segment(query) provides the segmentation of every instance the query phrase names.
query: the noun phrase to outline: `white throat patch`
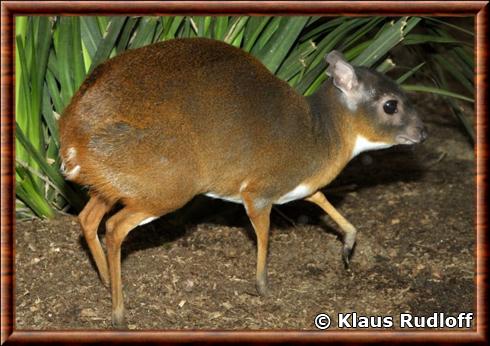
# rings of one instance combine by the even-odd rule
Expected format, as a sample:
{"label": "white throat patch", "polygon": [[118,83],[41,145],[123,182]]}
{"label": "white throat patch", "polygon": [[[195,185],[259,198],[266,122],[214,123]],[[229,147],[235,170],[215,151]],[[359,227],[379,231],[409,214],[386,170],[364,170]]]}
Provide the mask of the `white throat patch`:
{"label": "white throat patch", "polygon": [[351,156],[352,159],[360,153],[365,151],[382,149],[387,148],[393,146],[393,144],[391,144],[383,142],[373,142],[368,140],[368,139],[361,135],[357,135],[357,136]]}

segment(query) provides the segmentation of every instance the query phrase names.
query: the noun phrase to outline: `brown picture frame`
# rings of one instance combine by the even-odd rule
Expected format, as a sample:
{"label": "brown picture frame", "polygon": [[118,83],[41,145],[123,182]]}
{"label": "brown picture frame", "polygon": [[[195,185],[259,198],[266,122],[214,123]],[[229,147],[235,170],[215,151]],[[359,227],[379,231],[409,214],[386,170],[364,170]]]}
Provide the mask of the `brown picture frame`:
{"label": "brown picture frame", "polygon": [[[487,185],[486,162],[488,155],[486,140],[487,118],[487,60],[488,1],[270,1],[171,1],[165,2],[139,1],[58,1],[54,2],[16,1],[4,1],[1,5],[1,205],[1,343],[15,344],[34,343],[65,343],[70,344],[118,342],[138,343],[149,342],[230,342],[234,341],[249,342],[374,342],[378,341],[405,342],[409,341],[418,342],[426,341],[442,343],[459,342],[487,343],[487,267],[488,247],[486,229],[486,203]],[[189,14],[216,15],[220,14],[237,15],[380,15],[403,15],[474,16],[476,36],[476,71],[475,75],[476,93],[476,185],[476,220],[477,242],[476,250],[477,320],[476,331],[415,331],[407,332],[387,330],[379,331],[299,331],[291,330],[245,331],[196,330],[132,331],[111,330],[105,331],[81,330],[48,331],[14,330],[14,253],[14,239],[15,191],[14,184],[15,155],[14,140],[14,17],[18,15],[69,15],[166,15]]]}

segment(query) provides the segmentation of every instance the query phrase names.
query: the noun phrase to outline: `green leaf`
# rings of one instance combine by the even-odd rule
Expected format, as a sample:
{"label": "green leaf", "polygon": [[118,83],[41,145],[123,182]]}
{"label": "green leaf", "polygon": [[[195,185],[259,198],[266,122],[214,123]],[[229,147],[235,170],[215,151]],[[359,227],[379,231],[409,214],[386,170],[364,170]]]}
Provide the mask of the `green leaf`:
{"label": "green leaf", "polygon": [[45,218],[54,218],[54,212],[41,194],[30,184],[25,183],[23,184],[16,182],[16,196],[24,203],[29,206],[38,217]]}
{"label": "green leaf", "polygon": [[381,64],[376,67],[376,71],[380,72],[381,73],[385,73],[391,70],[396,66],[394,62],[389,58],[386,58]]}
{"label": "green leaf", "polygon": [[168,29],[164,30],[163,35],[164,36],[160,38],[166,40],[175,38],[176,36],[177,31],[181,28],[182,24],[184,21],[185,17],[181,16],[177,16],[175,17],[171,17],[168,20],[169,26],[168,24]]}
{"label": "green leaf", "polygon": [[451,28],[459,31],[471,36],[474,36],[474,32],[469,31],[461,27],[447,22],[434,17],[422,17],[424,20],[433,22],[447,26]]}
{"label": "green leaf", "polygon": [[338,50],[345,51],[350,48],[360,40],[365,39],[368,34],[377,26],[384,20],[384,17],[375,17],[373,18],[367,18],[366,22],[360,22],[364,24],[353,33],[348,35],[345,40],[344,40]]}
{"label": "green leaf", "polygon": [[57,83],[53,74],[49,69],[46,74],[46,81],[51,99],[52,99],[53,103],[55,109],[58,114],[62,114],[62,113],[64,109],[64,105],[63,101],[61,97],[61,93],[58,87]]}
{"label": "green leaf", "polygon": [[232,44],[242,31],[245,25],[249,19],[249,17],[237,17],[232,20],[232,21],[224,38],[224,41],[230,44]]}
{"label": "green leaf", "polygon": [[82,46],[81,37],[80,23],[79,18],[73,16],[72,21],[72,26],[73,48],[73,63],[72,61],[74,82],[75,91],[80,86],[83,81],[85,77],[85,67],[84,63]]}
{"label": "green leaf", "polygon": [[197,34],[199,37],[203,37],[207,38],[211,37],[210,30],[211,21],[211,17],[207,16],[193,16],[192,18],[196,24],[197,28]]}
{"label": "green leaf", "polygon": [[139,19],[140,18],[135,18],[129,17],[131,18],[128,18],[124,26],[116,45],[116,51],[118,54],[128,49],[129,43],[136,26],[137,26]]}
{"label": "green leaf", "polygon": [[402,84],[404,82],[418,71],[421,67],[425,65],[425,62],[422,62],[398,78],[396,81],[398,84]]}
{"label": "green leaf", "polygon": [[60,80],[58,66],[58,61],[56,57],[55,51],[56,50],[52,49],[49,54],[48,61],[48,71],[52,71],[51,72],[55,79],[59,81]]}
{"label": "green leaf", "polygon": [[411,45],[429,43],[444,43],[457,44],[462,45],[462,44],[471,46],[471,44],[457,40],[453,38],[449,37],[443,37],[435,35],[415,34],[408,34],[403,41],[403,45]]}
{"label": "green leaf", "polygon": [[259,53],[267,43],[273,35],[278,28],[280,24],[283,17],[271,17],[273,18],[269,21],[267,23],[263,30],[261,30],[259,37],[253,45],[253,48],[251,49],[251,53],[257,57]]}
{"label": "green leaf", "polygon": [[102,33],[106,32],[111,20],[113,19],[113,17],[103,16],[97,16],[96,19],[99,27],[99,31]]}
{"label": "green leaf", "polygon": [[152,42],[153,43],[160,41],[160,38],[165,28],[164,29],[164,24],[161,17],[158,17],[156,20],[156,27],[154,36]]}
{"label": "green leaf", "polygon": [[23,202],[18,198],[16,198],[15,205],[15,216],[16,220],[23,220],[32,219],[36,217],[35,213]]}
{"label": "green leaf", "polygon": [[453,49],[454,52],[461,60],[465,62],[465,66],[469,67],[471,71],[473,71],[475,63],[474,58],[474,52],[472,48],[468,47],[458,47]]}
{"label": "green leaf", "polygon": [[[452,113],[459,121],[471,141],[474,147],[475,141],[475,132],[472,125],[469,122],[465,115],[461,112],[459,107],[455,99],[448,97],[444,97],[445,101],[447,102]],[[443,88],[448,89],[448,85],[446,80],[446,76],[442,67],[438,64],[436,64],[435,67],[437,74],[438,78],[438,82],[442,85]]]}
{"label": "green leaf", "polygon": [[461,64],[454,62],[453,57],[448,54],[440,55],[439,54],[434,57],[436,64],[442,68],[450,75],[461,85],[469,92],[472,94],[474,93],[474,87],[472,77],[474,76],[470,75],[468,79],[464,73]]}
{"label": "green leaf", "polygon": [[81,32],[81,37],[85,46],[87,49],[91,58],[93,58],[97,50],[97,48],[102,38],[102,36],[97,20],[96,16],[80,16]]}
{"label": "green leaf", "polygon": [[38,28],[36,44],[35,48],[36,52],[36,61],[34,62],[35,66],[31,67],[33,72],[36,68],[35,82],[37,83],[32,85],[35,92],[36,103],[36,108],[40,110],[42,87],[47,66],[47,65],[51,43],[51,37],[50,33],[51,27],[48,17],[39,17],[39,24]]}
{"label": "green leaf", "polygon": [[116,41],[120,34],[126,20],[126,17],[116,17],[118,16],[112,18],[107,29],[107,33],[106,34],[98,45],[96,53],[93,58],[92,64],[90,67],[89,72],[90,74],[97,65],[109,58],[111,52],[115,45]]}
{"label": "green leaf", "polygon": [[310,87],[314,82],[323,78],[326,79],[326,75],[325,71],[326,67],[326,63],[325,60],[322,60],[311,70],[305,74],[305,75],[298,83],[295,88],[299,92],[306,95],[306,93]]}
{"label": "green leaf", "polygon": [[47,163],[43,157],[32,145],[27,139],[23,133],[19,126],[16,126],[16,137],[21,145],[28,151],[31,156],[37,163],[45,174],[58,189],[69,202],[73,206],[79,210],[83,207],[83,202],[79,195],[74,192],[72,188],[68,185],[61,175],[59,171],[55,169]]}
{"label": "green leaf", "polygon": [[191,34],[192,30],[191,29],[191,25],[190,21],[188,17],[184,17],[183,25],[182,25],[177,33],[177,37],[187,37],[185,38],[196,36]]}
{"label": "green leaf", "polygon": [[306,90],[304,93],[305,96],[308,96],[315,92],[322,83],[327,79],[327,75],[323,73],[324,74],[319,74],[310,85]]}
{"label": "green leaf", "polygon": [[246,28],[245,28],[243,49],[249,53],[256,44],[257,44],[257,40],[259,36],[270,21],[272,17],[251,17],[248,22]]}
{"label": "green leaf", "polygon": [[279,28],[270,39],[266,45],[258,52],[258,56],[262,62],[271,72],[275,73],[283,62],[288,53],[298,38],[302,30],[309,19],[309,17],[285,17],[281,23]]}
{"label": "green leaf", "polygon": [[59,25],[59,43],[57,53],[57,55],[61,96],[64,106],[67,106],[75,90],[75,88],[72,76],[72,63],[74,59],[73,52],[74,52],[72,34],[72,18],[68,17],[61,17]]}
{"label": "green leaf", "polygon": [[[50,24],[47,17],[31,18],[31,24],[29,28],[29,39],[25,41],[28,45],[27,50],[31,52],[30,57],[31,57],[30,66],[28,66],[29,80],[29,86],[24,90],[28,95],[29,108],[30,112],[25,114],[28,118],[25,126],[23,129],[30,139],[33,146],[38,150],[42,150],[44,143],[43,131],[41,117],[42,85],[46,70],[51,38],[49,34],[50,28]],[[29,157],[27,162],[31,164],[33,168],[37,168],[37,163]],[[33,177],[33,183],[38,184],[43,184],[37,177]]]}
{"label": "green leaf", "polygon": [[280,78],[284,80],[289,80],[294,76],[299,73],[303,73],[306,69],[307,65],[306,61],[309,56],[318,49],[313,41],[309,40],[304,42],[297,46],[294,50],[285,60],[281,65],[280,69],[277,71],[276,75]]}
{"label": "green leaf", "polygon": [[405,36],[420,20],[420,18],[412,17],[413,18],[403,17],[396,22],[382,30],[374,41],[358,56],[352,61],[353,64],[359,66],[365,66],[369,67],[372,66],[401,41],[403,40]]}
{"label": "green leaf", "polygon": [[[17,99],[16,120],[22,129],[27,129],[29,125],[31,112],[30,89],[27,73],[28,69],[27,68],[26,56],[23,45],[22,39],[19,35],[16,39],[16,50],[20,68],[16,74],[16,81],[19,86],[18,90]],[[29,161],[29,154],[22,148],[16,147],[16,157],[25,161]]]}
{"label": "green leaf", "polygon": [[469,102],[474,103],[474,99],[469,97],[443,89],[440,88],[421,85],[411,85],[405,84],[401,86],[403,87],[402,88],[408,91],[417,92],[426,92],[441,95],[450,97],[462,100]]}
{"label": "green leaf", "polygon": [[42,114],[45,122],[50,132],[50,137],[55,144],[58,149],[59,147],[59,139],[58,122],[53,111],[52,106],[50,102],[50,97],[48,87],[46,82],[43,88],[43,101]]}
{"label": "green leaf", "polygon": [[[15,95],[19,95],[20,93],[19,89],[21,84],[20,79],[21,70],[20,61],[18,50],[18,41],[21,43],[22,47],[25,45],[25,38],[27,31],[27,27],[28,17],[24,16],[16,16],[15,19],[15,33],[16,43],[15,66],[15,71],[17,72],[15,78],[16,78],[15,87]],[[16,110],[19,108],[18,103],[20,98],[16,96]],[[25,69],[23,73],[26,73]]]}
{"label": "green leaf", "polygon": [[133,39],[129,45],[131,50],[137,48],[147,45],[153,41],[158,19],[154,17],[142,17],[139,22],[136,28],[135,33],[136,33]]}
{"label": "green leaf", "polygon": [[351,30],[353,30],[364,23],[366,21],[360,17],[355,19],[345,21],[340,25],[326,35],[317,45],[317,49],[313,57],[308,64],[307,72],[309,72],[314,69],[315,69],[318,64],[325,66],[324,61],[326,54],[333,50],[336,45],[344,39]]}
{"label": "green leaf", "polygon": [[[309,30],[301,37],[301,41],[303,41],[311,39],[316,40],[321,36],[329,33],[334,28],[339,26],[349,19],[346,17],[339,17],[337,18],[332,18],[334,19],[327,18],[328,21],[319,25],[316,27]],[[312,23],[308,23],[309,26]],[[324,19],[326,18],[322,18],[320,19]]]}
{"label": "green leaf", "polygon": [[347,61],[351,61],[355,59],[357,57],[368,47],[372,44],[373,40],[368,40],[361,43],[345,52],[344,53],[344,57],[345,57]]}
{"label": "green leaf", "polygon": [[457,70],[457,73],[461,75],[466,80],[473,84],[474,74],[474,66],[473,53],[470,57],[461,46],[450,50],[446,50],[439,54],[435,56],[436,59],[440,59],[440,57],[443,57],[442,61],[446,67]]}
{"label": "green leaf", "polygon": [[219,40],[224,40],[225,35],[228,27],[228,17],[226,16],[219,16],[214,18],[213,25],[212,24],[213,30],[213,38]]}
{"label": "green leaf", "polygon": [[[426,55],[427,61],[412,68],[399,77],[399,82],[404,83],[417,71],[424,71],[439,86],[407,85],[403,86],[410,91],[430,92],[445,96],[450,108],[471,136],[471,125],[459,111],[456,100],[473,101],[470,97],[449,91],[447,80],[456,81],[471,96],[474,91],[474,70],[473,41],[452,37],[454,29],[466,35],[475,35],[469,31],[436,18],[402,17],[392,22],[386,17],[278,17],[255,16],[248,17],[170,16],[155,17],[93,16],[74,17],[70,16],[45,17],[41,16],[17,16],[15,20],[16,55],[15,106],[19,134],[16,140],[16,179],[19,214],[26,215],[28,207],[39,217],[50,217],[55,209],[66,208],[68,203],[80,208],[83,194],[80,187],[67,183],[58,171],[59,163],[59,132],[57,119],[86,74],[107,59],[128,49],[178,37],[211,37],[238,46],[258,57],[277,75],[305,95],[313,93],[326,78],[324,56],[333,49],[341,50],[347,59],[357,65],[376,67],[385,73],[390,67],[386,59],[392,48],[398,45],[402,53],[411,54],[418,47],[422,49],[431,48],[431,53]],[[414,35],[410,31],[417,26],[421,29]]]}

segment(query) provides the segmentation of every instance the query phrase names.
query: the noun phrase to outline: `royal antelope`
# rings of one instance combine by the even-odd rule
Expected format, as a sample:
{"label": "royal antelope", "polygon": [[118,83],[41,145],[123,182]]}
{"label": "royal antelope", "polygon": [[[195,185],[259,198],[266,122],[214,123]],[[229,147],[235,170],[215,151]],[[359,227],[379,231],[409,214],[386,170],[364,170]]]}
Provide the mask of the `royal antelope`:
{"label": "royal antelope", "polygon": [[[328,80],[312,95],[305,97],[274,75],[257,59],[242,50],[218,41],[197,38],[171,40],[128,51],[98,66],[83,83],[60,119],[61,151],[66,179],[89,187],[90,200],[79,216],[80,224],[103,283],[111,288],[113,325],[119,326],[124,323],[120,254],[121,244],[131,230],[182,207],[194,197],[201,194],[243,204],[257,235],[257,259],[256,284],[259,294],[265,294],[267,287],[267,254],[270,210],[273,205],[303,199],[317,204],[338,224],[344,235],[342,257],[347,265],[356,237],[356,230],[328,201],[320,190],[334,179],[351,159],[363,151],[385,148],[399,144],[410,145],[425,140],[426,132],[412,105],[397,84],[385,76],[365,68],[351,66],[340,53],[333,51],[326,56]],[[124,207],[106,221],[106,236],[107,260],[97,235],[97,229],[102,218],[117,201]]]}

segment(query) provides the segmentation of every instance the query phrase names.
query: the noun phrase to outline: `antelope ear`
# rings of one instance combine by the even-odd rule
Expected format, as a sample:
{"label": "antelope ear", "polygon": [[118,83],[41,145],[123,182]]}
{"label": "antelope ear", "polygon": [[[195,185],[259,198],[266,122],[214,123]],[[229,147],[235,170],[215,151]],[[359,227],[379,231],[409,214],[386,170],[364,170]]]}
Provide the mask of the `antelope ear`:
{"label": "antelope ear", "polygon": [[327,69],[327,73],[333,80],[334,85],[344,93],[348,94],[354,90],[358,85],[358,80],[353,66],[348,63],[340,52],[334,50],[329,53],[325,58],[329,65]]}

